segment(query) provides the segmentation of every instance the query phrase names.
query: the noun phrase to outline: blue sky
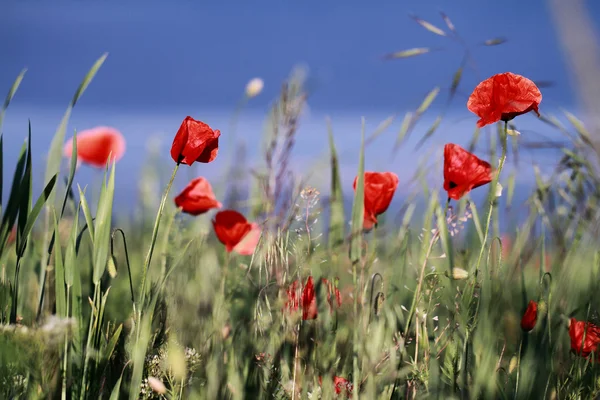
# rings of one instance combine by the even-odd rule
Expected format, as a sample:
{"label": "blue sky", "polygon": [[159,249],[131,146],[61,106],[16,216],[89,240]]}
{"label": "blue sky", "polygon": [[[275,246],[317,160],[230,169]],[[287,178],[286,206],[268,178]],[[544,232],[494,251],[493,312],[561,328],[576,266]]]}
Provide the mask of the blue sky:
{"label": "blue sky", "polygon": [[[337,140],[344,153],[342,160],[346,180],[352,180],[359,140],[361,115],[365,115],[371,131],[385,117],[415,109],[428,91],[438,84],[443,90],[415,132],[415,141],[426,131],[444,103],[451,79],[463,56],[459,44],[427,31],[408,18],[410,12],[447,31],[438,11],[447,13],[463,38],[471,45],[477,70],[466,72],[452,109],[431,144],[417,154],[407,145],[393,162],[389,160],[389,149],[399,128],[402,117],[367,152],[367,169],[395,169],[402,179],[409,179],[420,154],[438,154],[443,143],[450,141],[465,144],[472,133],[476,118],[465,109],[466,97],[479,80],[499,72],[512,71],[540,81],[552,81],[555,85],[543,89],[542,111],[556,111],[559,105],[576,111],[577,105],[545,0],[508,0],[501,2],[465,0],[451,2],[417,0],[368,2],[355,0],[325,2],[313,0],[298,2],[276,0],[215,2],[184,0],[177,1],[55,0],[0,0],[0,92],[7,89],[22,68],[28,67],[27,75],[5,119],[5,147],[16,149],[25,136],[27,119],[32,119],[36,162],[43,168],[43,154],[71,96],[88,68],[104,52],[109,52],[108,59],[74,111],[70,129],[86,129],[102,123],[120,128],[128,142],[128,153],[120,164],[130,173],[118,179],[124,190],[131,188],[144,158],[147,139],[155,135],[168,147],[182,119],[189,114],[221,129],[226,138],[230,116],[248,80],[258,75],[265,80],[264,92],[253,100],[240,119],[238,135],[249,143],[251,156],[255,158],[265,113],[294,64],[307,64],[315,91],[309,100],[310,111],[302,123],[294,165],[301,170],[327,152],[325,115],[332,115]],[[383,54],[415,47],[444,48],[438,51],[410,59],[382,61]],[[220,175],[233,149],[223,147],[220,161],[203,167],[203,175]],[[520,127],[550,135],[542,124],[530,115],[517,120]],[[505,37],[509,40],[501,46],[485,47],[477,44],[495,37]],[[600,20],[600,1],[588,1],[588,10]],[[528,160],[540,162],[548,155],[532,154]],[[11,154],[7,154],[5,170],[11,170]],[[80,179],[96,176],[90,171],[83,171]]]}

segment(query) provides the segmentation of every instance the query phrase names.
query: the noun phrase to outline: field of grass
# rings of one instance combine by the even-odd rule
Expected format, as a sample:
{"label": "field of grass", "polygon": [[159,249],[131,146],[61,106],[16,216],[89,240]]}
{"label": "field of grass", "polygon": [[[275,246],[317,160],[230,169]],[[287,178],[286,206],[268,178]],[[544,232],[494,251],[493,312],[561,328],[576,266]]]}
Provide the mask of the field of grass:
{"label": "field of grass", "polygon": [[[32,158],[45,156],[31,153],[31,127],[21,150],[9,193],[0,193],[0,398],[121,399],[303,399],[307,398],[438,399],[592,399],[600,395],[600,376],[595,353],[600,337],[600,329],[579,321],[598,322],[600,264],[597,203],[600,197],[597,157],[585,126],[572,114],[564,112],[568,125],[539,109],[548,130],[563,135],[553,174],[544,179],[539,172],[525,204],[513,204],[516,170],[508,168],[517,155],[523,135],[517,135],[519,118],[535,118],[535,113],[475,130],[467,149],[489,144],[485,158],[496,172],[503,169],[500,193],[497,174],[475,191],[487,193],[486,200],[476,205],[468,192],[451,202],[445,189],[429,185],[425,171],[415,166],[415,178],[421,190],[405,199],[398,224],[379,209],[376,226],[366,230],[372,199],[366,192],[364,148],[390,125],[387,120],[370,136],[362,129],[363,144],[357,158],[356,189],[341,186],[335,132],[329,134],[330,157],[317,168],[331,176],[330,194],[323,196],[289,168],[295,136],[309,94],[302,74],[291,74],[267,117],[261,166],[238,165],[234,154],[218,153],[232,160],[231,174],[251,166],[256,173],[250,182],[230,186],[218,209],[193,217],[174,205],[173,177],[189,167],[176,154],[171,164],[148,163],[135,215],[128,219],[113,218],[114,178],[121,172],[118,162],[108,163],[99,196],[90,194],[77,178],[79,141],[70,159],[63,155],[69,116],[105,60],[106,54],[97,61],[79,86],[48,151],[43,192],[36,194],[32,187]],[[240,211],[260,234],[259,242],[225,245],[214,214],[227,209]],[[435,87],[401,125],[397,143],[400,147],[435,99],[446,92],[452,103],[468,62],[458,68],[447,91]],[[503,220],[524,205],[529,211],[513,230],[505,231]],[[447,16],[444,30],[419,19],[415,21],[435,34],[457,35]],[[18,76],[0,113],[0,123],[23,77]],[[421,48],[390,54],[388,58],[420,56],[429,50]],[[443,112],[421,141],[433,136],[443,118]],[[344,207],[344,196],[354,195],[352,208]],[[536,304],[535,318],[526,310],[531,300]],[[484,43],[490,47],[503,42],[495,38]],[[220,140],[234,134],[224,130]],[[163,159],[174,153],[164,148]],[[203,163],[193,164],[201,174]]]}

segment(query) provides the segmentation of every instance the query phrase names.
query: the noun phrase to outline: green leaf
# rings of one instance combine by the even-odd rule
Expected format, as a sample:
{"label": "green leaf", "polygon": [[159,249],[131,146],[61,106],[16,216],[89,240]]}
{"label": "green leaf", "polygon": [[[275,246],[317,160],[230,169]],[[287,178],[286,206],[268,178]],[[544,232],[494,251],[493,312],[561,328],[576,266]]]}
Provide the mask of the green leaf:
{"label": "green leaf", "polygon": [[115,331],[108,343],[106,347],[103,355],[104,359],[109,360],[111,359],[122,331],[123,325],[124,324],[120,324],[118,328]]}
{"label": "green leaf", "polygon": [[0,247],[0,254],[2,254],[9,234],[13,227],[18,215],[21,194],[20,187],[27,158],[27,143],[24,143],[20,152],[12,183],[8,201],[2,217]]}
{"label": "green leaf", "polygon": [[56,311],[59,316],[64,318],[67,317],[66,295],[65,284],[65,273],[60,240],[59,227],[56,210],[53,210],[53,217],[55,238],[54,247],[54,265],[55,279],[56,301]]}
{"label": "green leaf", "polygon": [[396,52],[390,53],[384,56],[384,59],[392,59],[407,58],[416,56],[428,53],[432,51],[433,49],[422,47],[424,48],[413,48]]}
{"label": "green leaf", "polygon": [[77,267],[77,256],[76,245],[79,227],[78,228],[79,220],[79,215],[81,207],[81,201],[78,205],[77,210],[74,216],[73,222],[71,228],[71,230],[65,252],[65,284],[69,287],[73,286],[74,282],[74,271]]}
{"label": "green leaf", "polygon": [[70,167],[63,203],[61,209],[61,217],[63,216],[69,195],[71,191],[75,173],[77,168],[77,138],[76,140],[77,134],[75,130],[73,137],[73,143],[71,157]]}
{"label": "green leaf", "polygon": [[[448,266],[450,275],[452,275],[452,269],[454,266],[454,260],[453,258],[454,252],[450,238],[446,219],[446,215],[444,215],[444,211],[441,206],[435,208],[437,220],[437,224],[439,231],[439,235],[443,250],[447,257],[449,265]],[[437,197],[437,194],[434,196]]]}
{"label": "green leaf", "polygon": [[442,36],[447,36],[445,32],[441,29],[430,23],[411,14],[411,18],[416,22],[427,30],[435,34]]}
{"label": "green leaf", "polygon": [[344,213],[343,194],[337,152],[335,146],[331,121],[327,118],[327,124],[329,139],[330,153],[331,183],[330,206],[330,214],[329,229],[328,246],[331,249],[338,244],[344,242],[344,234],[345,220]]}
{"label": "green leaf", "polygon": [[[46,185],[44,189],[36,201],[27,218],[27,222],[23,231],[23,237],[27,238],[31,232],[36,221],[44,206],[48,200],[57,180],[57,176],[55,174]],[[25,246],[25,242],[22,243],[22,248],[19,249],[20,255],[24,254]]]}
{"label": "green leaf", "polygon": [[96,214],[94,238],[94,264],[93,283],[98,284],[106,268],[108,257],[110,253],[110,239],[113,201],[114,195],[114,185],[116,165],[114,161],[113,163],[108,182],[104,179],[99,201],[97,214]]}
{"label": "green leaf", "polygon": [[[22,81],[27,70],[26,68],[22,70],[13,83],[5,99],[4,103],[0,112],[0,134],[2,128],[4,116],[7,108],[8,108]],[[1,196],[0,199],[1,201]]]}
{"label": "green leaf", "polygon": [[89,234],[92,245],[94,242],[94,234],[95,230],[94,227],[93,220],[89,206],[85,197],[85,189],[84,192],[78,184],[78,190],[80,198],[81,206],[87,226],[87,230]]}
{"label": "green leaf", "polygon": [[24,235],[24,231],[31,205],[32,189],[32,178],[31,180],[32,170],[31,143],[31,123],[29,120],[28,127],[27,153],[25,171],[23,175],[20,187],[21,192],[19,196],[18,228],[17,230],[16,247],[15,247],[18,256],[22,256],[23,252],[20,251],[25,249],[27,240],[27,235]]}
{"label": "green leaf", "polygon": [[362,234],[364,215],[364,170],[365,156],[364,152],[365,132],[365,120],[363,116],[362,120],[361,135],[361,145],[359,159],[359,165],[357,175],[357,181],[356,185],[352,211],[352,222],[350,242],[350,259],[353,264],[360,261],[362,250],[362,242],[363,238]]}
{"label": "green leaf", "polygon": [[111,393],[109,400],[117,400],[119,399],[122,376],[121,376],[116,383]]}

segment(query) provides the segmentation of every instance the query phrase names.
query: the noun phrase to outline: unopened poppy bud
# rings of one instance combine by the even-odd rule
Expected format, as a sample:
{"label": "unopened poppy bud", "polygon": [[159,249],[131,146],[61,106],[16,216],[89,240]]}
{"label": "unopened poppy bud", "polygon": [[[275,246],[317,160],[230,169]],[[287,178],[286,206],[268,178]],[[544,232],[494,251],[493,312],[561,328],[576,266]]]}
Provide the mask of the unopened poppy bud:
{"label": "unopened poppy bud", "polygon": [[452,269],[452,276],[454,280],[464,280],[468,278],[469,274],[466,270],[459,268],[456,267]]}
{"label": "unopened poppy bud", "polygon": [[498,182],[496,186],[495,197],[501,197],[503,188],[501,184]]}
{"label": "unopened poppy bud", "polygon": [[264,86],[264,81],[260,78],[253,78],[248,82],[246,86],[245,93],[248,98],[252,98],[256,96],[261,93]]}
{"label": "unopened poppy bud", "polygon": [[221,331],[223,340],[226,340],[229,336],[231,331],[231,327],[228,325],[224,325]]}
{"label": "unopened poppy bud", "polygon": [[148,384],[153,391],[159,394],[166,394],[167,391],[165,386],[163,382],[160,380],[154,377],[150,376],[149,378],[148,376]]}
{"label": "unopened poppy bud", "polygon": [[114,256],[109,256],[107,262],[107,270],[111,278],[114,279],[117,275],[117,271],[116,264],[114,258]]}
{"label": "unopened poppy bud", "polygon": [[527,308],[522,318],[521,323],[521,327],[523,331],[528,332],[532,330],[535,326],[537,321],[538,305],[535,301],[531,300],[528,304]]}
{"label": "unopened poppy bud", "polygon": [[517,366],[518,360],[516,356],[513,356],[510,361],[509,364],[509,374],[510,374],[515,370]]}
{"label": "unopened poppy bud", "polygon": [[546,315],[548,310],[547,303],[543,300],[538,302],[538,319],[543,319]]}

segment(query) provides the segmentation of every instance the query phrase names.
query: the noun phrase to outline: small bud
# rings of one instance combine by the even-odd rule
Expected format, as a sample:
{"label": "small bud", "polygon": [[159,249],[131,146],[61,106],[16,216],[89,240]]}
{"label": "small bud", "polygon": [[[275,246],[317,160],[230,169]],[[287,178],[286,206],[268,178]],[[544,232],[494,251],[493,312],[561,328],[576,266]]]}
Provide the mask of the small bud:
{"label": "small bud", "polygon": [[498,182],[496,186],[495,197],[501,197],[503,188],[501,184]]}
{"label": "small bud", "polygon": [[469,274],[466,270],[459,268],[456,267],[452,269],[452,276],[454,280],[464,280],[468,278]]}
{"label": "small bud", "polygon": [[516,356],[513,356],[510,361],[509,366],[509,374],[510,374],[515,370],[517,366],[518,360]]}
{"label": "small bud", "polygon": [[149,378],[148,376],[148,383],[152,390],[157,393],[160,394],[166,394],[167,390],[165,386],[162,381],[154,377],[150,376]]}
{"label": "small bud", "polygon": [[111,257],[108,257],[107,270],[111,278],[114,279],[117,275],[117,271],[115,262],[113,256],[109,256]]}
{"label": "small bud", "polygon": [[264,81],[260,78],[254,78],[250,80],[246,86],[245,93],[248,98],[252,98],[260,94],[264,86]]}
{"label": "small bud", "polygon": [[223,340],[226,340],[229,336],[231,331],[231,327],[229,325],[225,325],[222,329],[222,332],[221,330]]}
{"label": "small bud", "polygon": [[513,129],[512,129],[508,129],[507,132],[508,135],[513,136],[518,136],[522,134],[517,130]]}

